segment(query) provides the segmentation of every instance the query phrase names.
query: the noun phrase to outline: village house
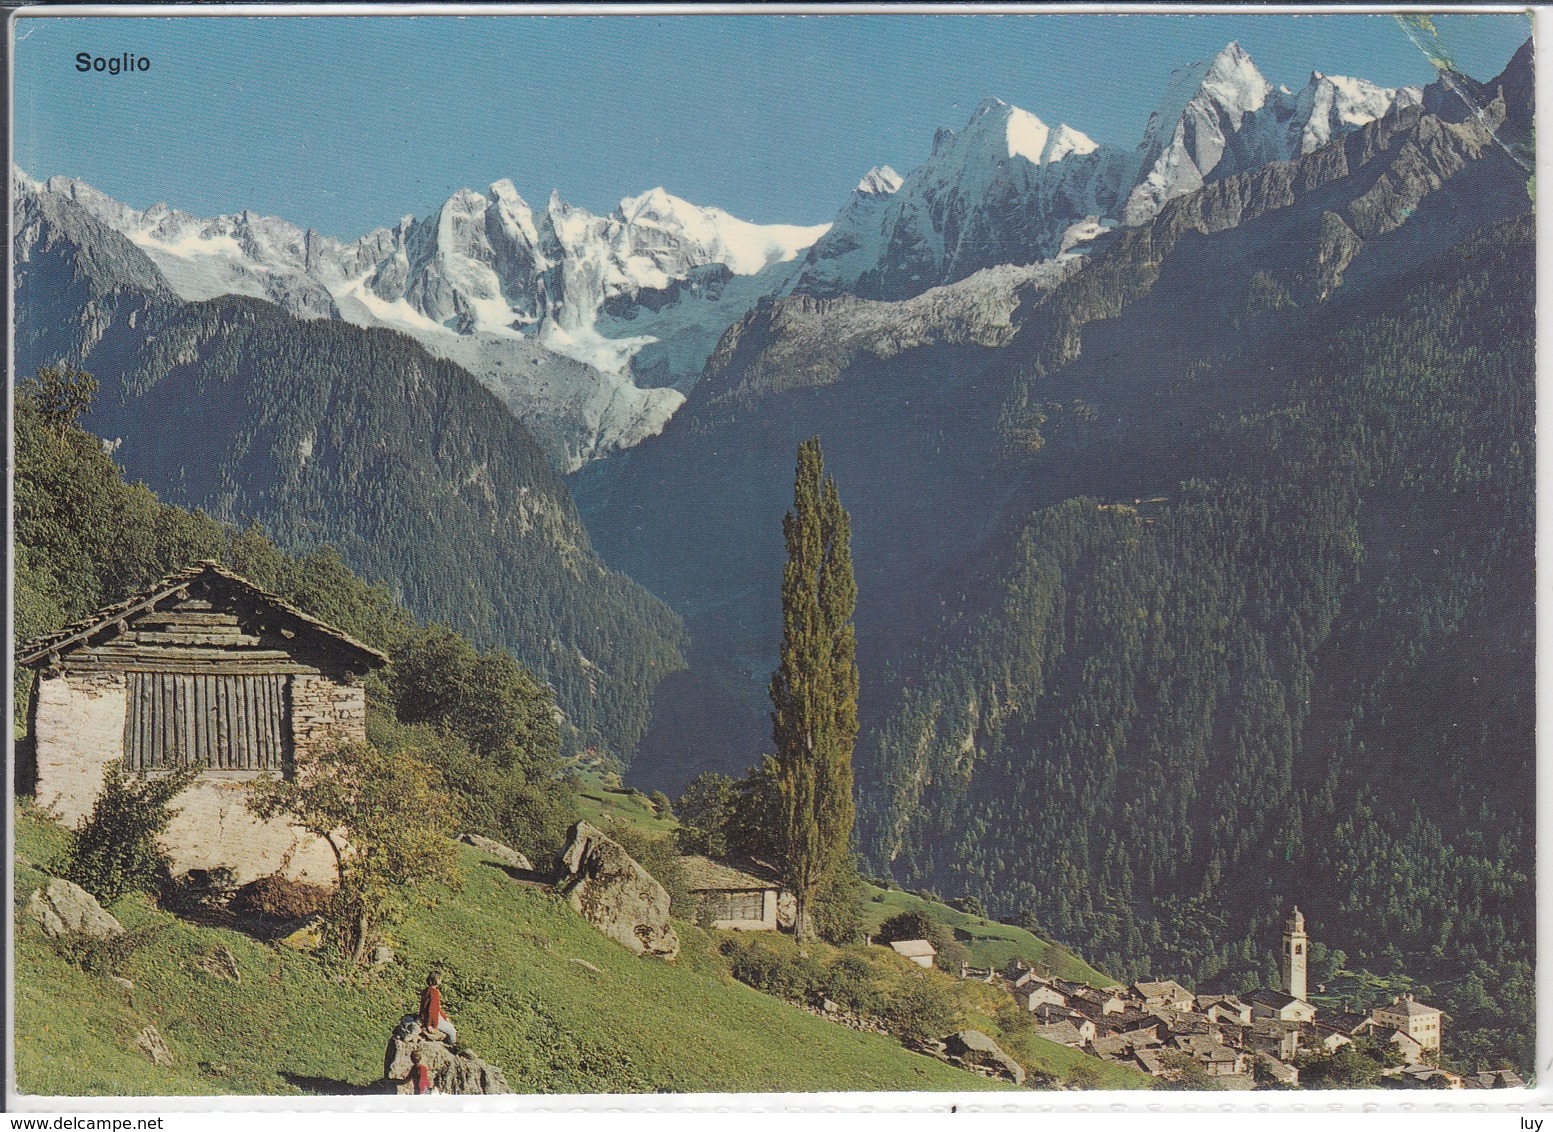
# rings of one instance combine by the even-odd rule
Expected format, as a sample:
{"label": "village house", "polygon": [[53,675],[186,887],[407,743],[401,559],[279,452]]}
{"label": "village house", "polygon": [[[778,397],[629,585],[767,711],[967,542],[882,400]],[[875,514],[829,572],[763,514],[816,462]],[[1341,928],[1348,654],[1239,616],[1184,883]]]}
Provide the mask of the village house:
{"label": "village house", "polygon": [[1133,1055],[1133,1060],[1142,1071],[1152,1077],[1162,1078],[1171,1072],[1161,1060],[1160,1051],[1156,1049],[1139,1049]]}
{"label": "village house", "polygon": [[1309,1035],[1314,1038],[1314,1044],[1318,1045],[1325,1053],[1332,1053],[1343,1046],[1351,1043],[1352,1039],[1349,1035],[1337,1029],[1317,1023],[1312,1023],[1308,1028]]}
{"label": "village house", "polygon": [[1253,1022],[1250,1028],[1243,1031],[1242,1045],[1255,1051],[1265,1053],[1282,1061],[1291,1062],[1300,1050],[1302,1032],[1300,1023],[1283,1022],[1273,1019],[1260,1019]]}
{"label": "village house", "polygon": [[1264,1072],[1274,1081],[1287,1087],[1297,1087],[1299,1082],[1299,1068],[1264,1053],[1255,1054],[1257,1068]]}
{"label": "village house", "polygon": [[1392,1003],[1372,1008],[1371,1017],[1377,1026],[1387,1027],[1400,1031],[1416,1041],[1421,1048],[1428,1051],[1438,1051],[1441,1043],[1443,1011],[1416,1001],[1411,994],[1394,997]]}
{"label": "village house", "polygon": [[1037,1026],[1034,1032],[1035,1036],[1057,1044],[1074,1048],[1080,1048],[1086,1040],[1079,1030],[1068,1019],[1053,1024]]}
{"label": "village house", "polygon": [[1088,1016],[1097,1020],[1105,1016],[1122,1014],[1128,1007],[1128,1003],[1114,992],[1098,990],[1085,986],[1063,986],[1059,980],[1055,985],[1067,994],[1069,1005]]}
{"label": "village house", "polygon": [[1098,1035],[1098,1030],[1093,1021],[1067,1008],[1050,1004],[1043,1004],[1031,1012],[1036,1025],[1044,1026],[1055,1025],[1065,1022],[1073,1026],[1084,1043],[1093,1041]]}
{"label": "village house", "polygon": [[1033,1011],[1043,1004],[1062,1006],[1067,1004],[1067,997],[1047,983],[1032,982],[1014,992],[1016,998],[1030,1010]]}
{"label": "village house", "polygon": [[1194,995],[1172,979],[1163,981],[1141,981],[1133,984],[1133,989],[1142,1000],[1145,1008],[1149,1010],[1166,1009],[1184,1011],[1191,1011],[1194,1006]]}
{"label": "village house", "polygon": [[1463,1089],[1524,1088],[1527,1083],[1516,1073],[1510,1069],[1480,1072],[1463,1078]]}
{"label": "village house", "polygon": [[1464,1079],[1459,1075],[1422,1062],[1414,1062],[1397,1069],[1382,1072],[1382,1081],[1402,1088],[1443,1089],[1460,1089],[1464,1087]]}
{"label": "village house", "polygon": [[745,931],[776,931],[779,925],[780,882],[773,870],[757,862],[745,862],[739,867],[700,855],[684,855],[679,858],[686,885],[702,913],[710,918],[713,927],[717,929]]}
{"label": "village house", "polygon": [[1314,1020],[1316,1013],[1315,1007],[1284,992],[1264,989],[1252,992],[1248,997],[1254,1019],[1264,1019],[1288,1022],[1306,1023]]}
{"label": "village house", "polygon": [[1212,1022],[1237,1022],[1242,1025],[1250,1025],[1253,1019],[1252,1007],[1234,995],[1198,995],[1196,999],[1196,1009]]}
{"label": "village house", "polygon": [[189,766],[201,768],[198,779],[175,801],[176,814],[162,840],[175,873],[227,868],[239,884],[280,870],[292,878],[331,885],[336,879],[335,859],[325,842],[282,819],[259,821],[244,806],[253,781],[293,773],[298,758],[342,742],[366,740],[364,675],[388,662],[381,654],[211,561],[202,561],[88,617],[22,646],[15,660],[37,672],[28,707],[30,741],[19,754],[18,778],[41,806],[72,827],[89,815],[102,788],[106,764],[117,759],[130,771],[154,775]]}
{"label": "village house", "polygon": [[1422,1061],[1424,1053],[1422,1045],[1407,1033],[1391,1027],[1377,1025],[1371,1032],[1372,1039],[1378,1044],[1395,1046],[1408,1063]]}

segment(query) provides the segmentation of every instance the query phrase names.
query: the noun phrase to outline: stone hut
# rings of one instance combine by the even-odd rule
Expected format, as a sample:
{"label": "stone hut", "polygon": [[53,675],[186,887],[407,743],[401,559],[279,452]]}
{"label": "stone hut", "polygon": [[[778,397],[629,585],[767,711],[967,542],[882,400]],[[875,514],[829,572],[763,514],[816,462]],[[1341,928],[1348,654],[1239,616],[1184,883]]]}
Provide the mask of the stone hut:
{"label": "stone hut", "polygon": [[326,843],[282,820],[260,822],[245,809],[248,784],[260,777],[292,773],[297,755],[342,740],[365,740],[365,673],[386,663],[387,657],[210,561],[202,561],[76,623],[21,646],[16,661],[37,671],[29,707],[30,748],[18,776],[31,781],[38,803],[72,826],[89,814],[102,786],[105,763],[120,758],[127,769],[152,774],[194,764],[203,774],[174,802],[179,811],[163,839],[176,871],[230,867],[239,883],[280,870],[297,879],[333,884],[336,866]]}
{"label": "stone hut", "polygon": [[930,941],[923,939],[893,941],[889,945],[892,950],[919,966],[929,969],[933,967],[937,952]]}
{"label": "stone hut", "polygon": [[685,855],[679,859],[687,887],[702,908],[710,915],[713,927],[719,929],[758,931],[775,931],[779,925],[780,883],[772,869],[751,861],[740,867],[699,855]]}

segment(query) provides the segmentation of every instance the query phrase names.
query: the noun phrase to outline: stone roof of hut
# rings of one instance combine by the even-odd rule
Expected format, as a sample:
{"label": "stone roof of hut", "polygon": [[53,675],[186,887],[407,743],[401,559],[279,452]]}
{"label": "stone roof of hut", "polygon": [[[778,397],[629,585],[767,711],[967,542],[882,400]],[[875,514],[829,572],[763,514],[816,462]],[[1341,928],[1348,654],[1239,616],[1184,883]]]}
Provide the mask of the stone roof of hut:
{"label": "stone roof of hut", "polygon": [[306,613],[212,560],[203,560],[167,575],[149,587],[119,602],[108,605],[52,633],[35,638],[23,644],[16,653],[17,665],[37,667],[63,651],[84,643],[114,623],[152,609],[163,601],[194,588],[223,584],[243,590],[248,598],[279,613],[326,640],[332,646],[369,668],[379,667],[388,663],[388,656],[344,632]]}
{"label": "stone roof of hut", "polygon": [[740,867],[699,855],[684,855],[679,858],[686,882],[686,887],[691,891],[748,891],[780,888],[780,883],[773,870],[762,862],[748,861],[740,862]]}

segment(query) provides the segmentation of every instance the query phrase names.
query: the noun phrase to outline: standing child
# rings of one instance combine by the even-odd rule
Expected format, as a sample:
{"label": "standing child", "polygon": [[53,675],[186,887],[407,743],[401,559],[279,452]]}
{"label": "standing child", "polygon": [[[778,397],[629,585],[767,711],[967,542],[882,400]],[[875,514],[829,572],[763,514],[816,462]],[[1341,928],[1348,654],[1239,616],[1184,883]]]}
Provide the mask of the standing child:
{"label": "standing child", "polygon": [[423,1056],[420,1048],[416,1046],[411,1055],[412,1066],[409,1077],[415,1095],[423,1095],[432,1092],[429,1068],[423,1062]]}

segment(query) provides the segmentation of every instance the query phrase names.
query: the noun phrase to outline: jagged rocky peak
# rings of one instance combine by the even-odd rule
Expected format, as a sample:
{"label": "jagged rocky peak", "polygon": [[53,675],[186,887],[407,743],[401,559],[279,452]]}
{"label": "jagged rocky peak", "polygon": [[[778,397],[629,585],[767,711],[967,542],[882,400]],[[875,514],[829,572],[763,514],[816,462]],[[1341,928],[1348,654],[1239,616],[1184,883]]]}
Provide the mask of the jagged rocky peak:
{"label": "jagged rocky peak", "polygon": [[1071,154],[1087,154],[1099,147],[1082,132],[1063,124],[1053,129],[1034,114],[996,98],[989,98],[980,105],[965,129],[947,139],[943,152],[968,160],[997,160],[1018,156],[1037,166],[1059,161]]}
{"label": "jagged rocky peak", "polygon": [[892,195],[900,189],[904,179],[889,165],[872,167],[859,182],[854,191],[862,195],[879,197]]}
{"label": "jagged rocky peak", "polygon": [[1212,59],[1176,69],[1148,123],[1137,153],[1137,170],[1121,217],[1129,226],[1147,222],[1169,200],[1201,188],[1208,175],[1217,168],[1249,116],[1264,107],[1273,88],[1236,41],[1231,43]]}
{"label": "jagged rocky peak", "polygon": [[929,158],[905,178],[876,168],[863,178],[826,236],[816,242],[791,290],[820,298],[850,292],[869,298],[903,299],[1001,263],[1028,264],[1060,254],[1065,233],[1079,218],[1114,215],[1123,157],[1067,124],[1050,126],[1037,115],[993,97],[980,104],[962,130],[939,129]]}
{"label": "jagged rocky peak", "polygon": [[1136,169],[1121,217],[1123,224],[1136,225],[1149,221],[1167,201],[1194,191],[1207,182],[1264,165],[1301,156],[1379,118],[1396,105],[1414,105],[1423,97],[1419,88],[1384,88],[1365,80],[1314,72],[1300,92],[1272,86],[1237,42],[1232,42],[1212,59],[1175,70],[1137,150]]}
{"label": "jagged rocky peak", "polygon": [[1416,105],[1421,101],[1422,91],[1415,87],[1388,89],[1362,79],[1313,72],[1307,84],[1297,95],[1280,92],[1282,102],[1292,102],[1291,129],[1298,129],[1298,135],[1288,140],[1289,157],[1310,153],[1346,133],[1377,120],[1394,107]]}

